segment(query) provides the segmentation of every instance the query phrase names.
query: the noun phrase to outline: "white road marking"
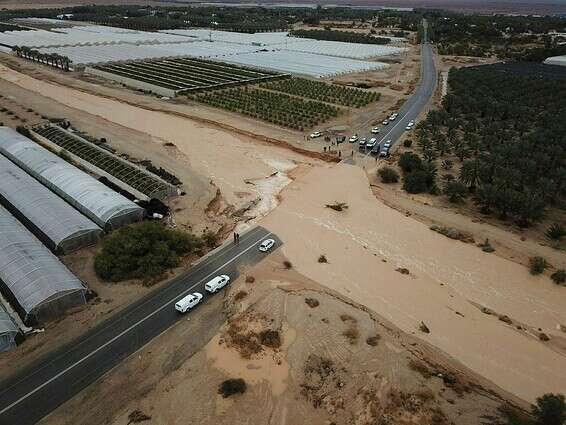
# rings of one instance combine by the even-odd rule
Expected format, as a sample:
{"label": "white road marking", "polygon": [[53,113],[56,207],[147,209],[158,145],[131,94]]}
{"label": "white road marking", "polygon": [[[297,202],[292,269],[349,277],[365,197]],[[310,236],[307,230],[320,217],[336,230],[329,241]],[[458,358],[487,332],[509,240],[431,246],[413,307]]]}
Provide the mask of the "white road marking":
{"label": "white road marking", "polygon": [[254,247],[256,247],[259,242],[272,235],[271,231],[257,240],[249,247],[216,269],[205,277],[177,296],[126,329],[82,358],[60,372],[31,391],[9,405],[0,411],[0,414],[3,414],[12,408],[54,381],[69,371],[94,355],[124,335],[174,302],[187,294],[203,282]]}

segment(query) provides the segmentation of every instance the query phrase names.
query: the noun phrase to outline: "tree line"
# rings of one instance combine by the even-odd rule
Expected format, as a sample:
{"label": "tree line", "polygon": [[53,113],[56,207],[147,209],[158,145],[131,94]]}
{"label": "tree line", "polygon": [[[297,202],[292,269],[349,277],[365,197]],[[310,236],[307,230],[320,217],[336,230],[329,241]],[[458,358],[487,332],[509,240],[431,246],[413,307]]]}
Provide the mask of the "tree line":
{"label": "tree line", "polygon": [[306,38],[320,40],[335,41],[353,43],[375,44],[382,45],[389,44],[390,40],[389,38],[381,37],[377,37],[370,34],[363,34],[350,31],[343,31],[327,29],[322,30],[294,30],[290,32],[291,36],[302,38]]}
{"label": "tree line", "polygon": [[27,59],[44,63],[49,65],[55,67],[68,71],[72,62],[67,56],[60,55],[56,53],[43,53],[35,49],[25,46],[20,47],[15,45],[11,50],[18,56]]}
{"label": "tree line", "polygon": [[443,174],[444,192],[456,202],[470,194],[483,213],[493,213],[503,219],[512,219],[522,226],[527,226],[540,219],[547,207],[565,206],[566,186],[566,74],[540,77],[528,67],[528,72],[522,73],[519,65],[510,64],[505,68],[500,65],[453,69],[449,75],[449,94],[444,98],[441,109],[431,111],[425,120],[417,126],[416,139],[420,154],[408,153],[401,156],[399,163],[405,175],[403,184],[408,192],[440,192],[437,176],[440,168],[447,171],[459,166],[458,176],[455,180],[452,173]]}

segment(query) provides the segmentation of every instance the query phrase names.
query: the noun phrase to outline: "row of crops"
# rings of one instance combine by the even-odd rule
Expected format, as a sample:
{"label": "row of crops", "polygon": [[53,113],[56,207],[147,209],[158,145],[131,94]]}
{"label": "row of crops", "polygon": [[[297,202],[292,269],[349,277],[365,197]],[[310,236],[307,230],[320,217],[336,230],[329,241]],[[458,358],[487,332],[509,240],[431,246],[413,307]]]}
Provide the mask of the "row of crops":
{"label": "row of crops", "polygon": [[167,59],[138,62],[114,63],[94,66],[96,69],[179,92],[215,88],[252,82],[256,82],[283,77],[278,73],[248,68],[224,63],[192,58],[173,58]]}
{"label": "row of crops", "polygon": [[299,96],[315,100],[356,108],[362,107],[379,100],[380,94],[376,92],[371,92],[358,89],[329,84],[324,82],[304,79],[302,78],[292,78],[290,79],[280,80],[261,84],[261,87],[276,91]]}
{"label": "row of crops", "polygon": [[259,88],[245,86],[241,87],[194,94],[190,97],[195,100],[211,106],[242,114],[278,125],[302,131],[337,116],[343,111],[339,108],[319,101],[301,99],[284,93],[279,93]]}
{"label": "row of crops", "polygon": [[78,138],[55,126],[47,126],[34,128],[35,132],[69,152],[90,163],[151,198],[164,198],[170,194],[172,187],[151,174],[91,144],[85,140]]}

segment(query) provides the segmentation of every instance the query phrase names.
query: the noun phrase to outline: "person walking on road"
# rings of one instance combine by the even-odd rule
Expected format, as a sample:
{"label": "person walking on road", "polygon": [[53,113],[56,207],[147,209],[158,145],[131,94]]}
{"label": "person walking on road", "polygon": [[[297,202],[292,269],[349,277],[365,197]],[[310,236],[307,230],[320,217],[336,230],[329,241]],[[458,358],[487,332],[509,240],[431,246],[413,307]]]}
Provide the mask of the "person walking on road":
{"label": "person walking on road", "polygon": [[233,234],[233,239],[235,245],[237,241],[237,234],[235,231]]}

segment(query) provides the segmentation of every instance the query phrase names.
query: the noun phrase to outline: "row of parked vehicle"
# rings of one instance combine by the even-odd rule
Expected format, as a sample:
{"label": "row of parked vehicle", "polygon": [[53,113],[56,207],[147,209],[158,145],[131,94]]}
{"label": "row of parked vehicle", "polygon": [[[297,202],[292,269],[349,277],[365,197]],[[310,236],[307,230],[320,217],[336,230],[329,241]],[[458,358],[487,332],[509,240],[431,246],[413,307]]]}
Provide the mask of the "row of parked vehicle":
{"label": "row of parked vehicle", "polygon": [[[204,296],[201,292],[194,292],[184,297],[175,303],[175,309],[180,313],[185,313],[193,308],[203,300]],[[230,282],[230,277],[224,274],[217,276],[205,284],[205,291],[212,295],[220,290]],[[258,249],[262,252],[268,252],[275,244],[275,239],[266,239],[259,245]]]}

